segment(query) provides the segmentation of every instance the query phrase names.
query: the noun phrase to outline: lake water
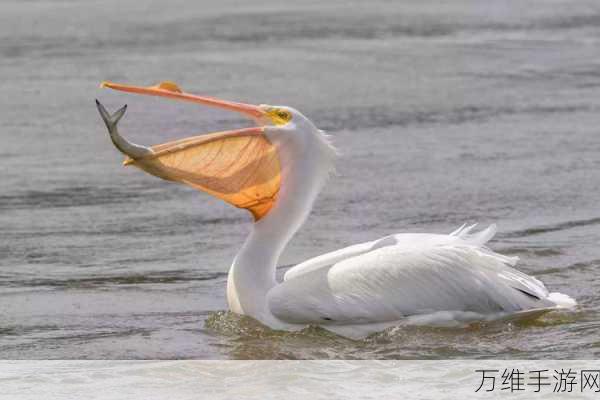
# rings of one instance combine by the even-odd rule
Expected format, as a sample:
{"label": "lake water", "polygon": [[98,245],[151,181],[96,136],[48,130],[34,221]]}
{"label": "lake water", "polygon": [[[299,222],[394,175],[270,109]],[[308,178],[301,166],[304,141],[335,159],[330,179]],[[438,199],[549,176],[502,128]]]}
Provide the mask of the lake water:
{"label": "lake water", "polygon": [[[47,1],[2,1],[0,15],[0,358],[153,359],[190,358],[600,358],[600,4],[595,1],[464,1],[281,2],[270,0],[246,2]],[[551,313],[532,323],[479,325],[464,328],[409,327],[392,329],[360,341],[347,340],[313,327],[299,333],[273,332],[247,319],[226,313],[225,285],[228,268],[251,225],[251,215],[189,188],[161,181],[136,169],[121,167],[122,158],[111,143],[93,102],[97,97],[111,110],[129,104],[120,131],[131,140],[148,145],[211,131],[248,125],[235,115],[186,104],[117,93],[97,88],[102,80],[148,85],[167,79],[177,82],[185,91],[252,103],[285,104],[297,108],[330,134],[341,153],[336,173],[319,198],[309,219],[284,252],[280,270],[323,252],[397,232],[450,232],[465,222],[498,223],[500,233],[489,245],[496,251],[521,258],[518,268],[543,280],[549,289],[576,297],[580,307],[574,312]]]}

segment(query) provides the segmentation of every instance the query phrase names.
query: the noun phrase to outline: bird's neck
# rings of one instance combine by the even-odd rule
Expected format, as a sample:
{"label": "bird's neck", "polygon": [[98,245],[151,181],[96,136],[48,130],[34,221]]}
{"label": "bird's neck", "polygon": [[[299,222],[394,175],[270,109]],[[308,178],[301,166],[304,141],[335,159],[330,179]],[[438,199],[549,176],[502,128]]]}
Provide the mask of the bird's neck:
{"label": "bird's neck", "polygon": [[286,245],[302,225],[312,209],[312,206],[332,167],[333,157],[324,152],[315,151],[311,154],[299,145],[295,147],[289,143],[279,149],[280,162],[284,169],[282,173],[282,183],[276,203],[267,215],[255,223],[252,230],[241,249],[236,256],[229,272],[227,288],[228,303],[231,311],[250,316],[264,322],[270,318],[267,305],[267,292],[277,284],[275,274],[278,260]]}

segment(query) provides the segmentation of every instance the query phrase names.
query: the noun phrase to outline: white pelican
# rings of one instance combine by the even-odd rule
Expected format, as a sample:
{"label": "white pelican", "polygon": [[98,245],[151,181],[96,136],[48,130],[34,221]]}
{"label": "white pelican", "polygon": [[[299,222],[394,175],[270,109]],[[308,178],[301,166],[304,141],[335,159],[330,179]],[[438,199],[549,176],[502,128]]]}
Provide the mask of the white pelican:
{"label": "white pelican", "polygon": [[100,86],[122,91],[188,101],[238,112],[256,121],[253,127],[186,138],[148,148],[128,142],[117,132],[117,125],[127,106],[110,115],[98,101],[99,111],[118,150],[127,155],[123,165],[133,165],[160,178],[183,183],[208,193],[238,207],[248,209],[254,217],[253,229],[233,261],[228,275],[227,298],[231,312],[249,316],[274,329],[295,330],[313,324],[348,337],[357,338],[406,321],[511,319],[518,318],[534,318],[550,310],[574,305],[575,301],[565,295],[549,292],[541,281],[512,268],[518,259],[498,254],[484,246],[496,233],[495,225],[477,233],[471,233],[473,226],[460,228],[449,234],[395,234],[370,242],[354,245],[310,259],[288,270],[282,282],[277,282],[275,275],[278,259],[284,248],[306,219],[333,166],[336,153],[327,136],[299,111],[287,106],[250,105],[185,93],[173,82],[163,82],[151,88],[105,82]]}

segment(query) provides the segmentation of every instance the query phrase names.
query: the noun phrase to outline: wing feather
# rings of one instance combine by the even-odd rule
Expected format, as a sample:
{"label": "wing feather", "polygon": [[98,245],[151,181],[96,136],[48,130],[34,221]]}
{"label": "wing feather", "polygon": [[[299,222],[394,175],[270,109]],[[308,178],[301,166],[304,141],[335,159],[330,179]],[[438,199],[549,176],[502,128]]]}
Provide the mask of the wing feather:
{"label": "wing feather", "polygon": [[[482,246],[493,238],[497,230],[496,225],[492,224],[487,228],[474,234],[469,234],[477,223],[467,227],[464,223],[462,226],[448,235],[430,234],[398,234],[387,236],[377,240],[354,245],[315,257],[305,261],[293,267],[286,272],[284,276],[285,281],[292,279],[306,273],[314,271],[318,269],[331,266],[334,264],[350,258],[365,254],[382,247],[398,245],[408,248],[415,248],[434,245],[463,244]],[[517,257],[506,257],[505,261],[511,265],[515,265],[518,259]]]}
{"label": "wing feather", "polygon": [[[449,244],[437,238],[428,244],[415,242],[413,236],[412,245],[402,244],[381,247],[355,256],[346,258],[328,267],[312,269],[283,282],[269,292],[269,307],[275,316],[289,323],[314,323],[325,324],[366,323],[393,321],[407,316],[442,311],[467,311],[479,313],[511,312],[554,305],[546,299],[548,292],[541,282],[512,268],[512,260],[483,247],[455,241]],[[522,292],[528,292],[535,296],[530,296]]]}

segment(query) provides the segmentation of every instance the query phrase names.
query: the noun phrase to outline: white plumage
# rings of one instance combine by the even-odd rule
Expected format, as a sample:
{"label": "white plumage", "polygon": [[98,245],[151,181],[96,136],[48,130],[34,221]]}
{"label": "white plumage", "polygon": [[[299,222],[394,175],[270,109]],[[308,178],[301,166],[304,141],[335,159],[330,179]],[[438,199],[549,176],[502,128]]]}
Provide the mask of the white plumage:
{"label": "white plumage", "polygon": [[364,330],[371,331],[367,325],[388,323],[419,315],[428,315],[448,311],[460,311],[461,317],[476,320],[492,315],[498,317],[529,310],[546,310],[573,304],[568,298],[558,304],[540,281],[513,268],[517,259],[500,255],[483,246],[494,234],[497,228],[493,225],[474,235],[468,234],[472,227],[460,229],[449,235],[421,234],[397,234],[375,241],[353,246],[309,260],[291,269],[286,273],[284,282],[274,287],[268,294],[269,307],[274,316],[286,322],[296,324],[319,324],[336,330],[335,325],[364,324]]}

